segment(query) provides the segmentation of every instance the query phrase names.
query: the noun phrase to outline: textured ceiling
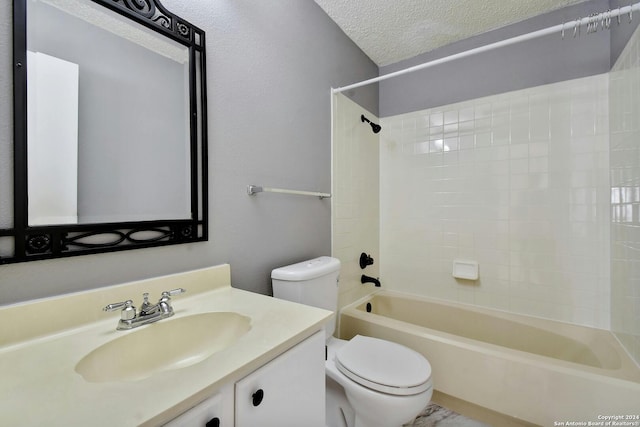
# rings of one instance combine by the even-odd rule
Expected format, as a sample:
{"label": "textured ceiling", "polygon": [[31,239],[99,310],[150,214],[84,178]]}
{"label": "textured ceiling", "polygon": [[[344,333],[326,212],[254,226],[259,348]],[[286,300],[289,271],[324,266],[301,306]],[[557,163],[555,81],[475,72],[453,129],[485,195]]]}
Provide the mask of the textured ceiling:
{"label": "textured ceiling", "polygon": [[314,0],[360,48],[379,66],[388,65],[481,33],[498,28],[547,12],[584,1],[585,0]]}

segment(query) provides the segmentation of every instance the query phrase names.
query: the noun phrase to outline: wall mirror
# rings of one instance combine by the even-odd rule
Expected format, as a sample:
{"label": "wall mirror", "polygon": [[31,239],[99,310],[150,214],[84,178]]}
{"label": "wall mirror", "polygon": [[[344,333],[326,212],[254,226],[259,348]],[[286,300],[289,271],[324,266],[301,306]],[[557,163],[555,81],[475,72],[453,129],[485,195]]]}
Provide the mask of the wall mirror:
{"label": "wall mirror", "polygon": [[205,43],[204,32],[168,11],[156,0],[14,0],[14,150],[13,217],[11,226],[0,229],[0,264],[207,240],[207,157]]}

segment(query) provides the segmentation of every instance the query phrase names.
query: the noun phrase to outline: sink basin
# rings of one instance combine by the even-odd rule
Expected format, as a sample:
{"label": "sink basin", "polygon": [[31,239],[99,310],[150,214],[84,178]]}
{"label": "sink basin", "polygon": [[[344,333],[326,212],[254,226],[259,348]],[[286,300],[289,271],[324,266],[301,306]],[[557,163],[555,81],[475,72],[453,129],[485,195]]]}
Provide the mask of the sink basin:
{"label": "sink basin", "polygon": [[95,349],[78,362],[75,369],[87,382],[135,381],[146,378],[158,372],[186,367],[197,363],[230,346],[250,329],[250,318],[234,312],[209,312],[177,318],[165,319],[130,332]]}

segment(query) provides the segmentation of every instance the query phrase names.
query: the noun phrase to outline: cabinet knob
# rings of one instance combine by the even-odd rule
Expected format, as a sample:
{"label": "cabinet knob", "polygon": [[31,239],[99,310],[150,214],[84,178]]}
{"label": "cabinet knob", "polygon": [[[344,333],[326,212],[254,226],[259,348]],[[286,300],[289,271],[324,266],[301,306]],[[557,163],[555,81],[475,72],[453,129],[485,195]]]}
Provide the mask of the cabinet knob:
{"label": "cabinet knob", "polygon": [[220,419],[216,417],[208,421],[205,425],[205,427],[220,427]]}
{"label": "cabinet knob", "polygon": [[252,396],[252,402],[254,407],[256,407],[260,405],[264,397],[264,392],[262,389],[258,389]]}

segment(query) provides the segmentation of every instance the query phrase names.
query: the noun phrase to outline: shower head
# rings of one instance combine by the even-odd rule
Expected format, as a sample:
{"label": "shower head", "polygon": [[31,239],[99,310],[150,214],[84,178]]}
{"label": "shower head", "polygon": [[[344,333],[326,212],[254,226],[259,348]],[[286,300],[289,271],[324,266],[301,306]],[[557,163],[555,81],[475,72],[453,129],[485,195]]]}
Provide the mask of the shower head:
{"label": "shower head", "polygon": [[369,123],[372,129],[373,133],[377,134],[378,133],[382,130],[381,126],[372,122],[363,115],[361,115],[361,121]]}

